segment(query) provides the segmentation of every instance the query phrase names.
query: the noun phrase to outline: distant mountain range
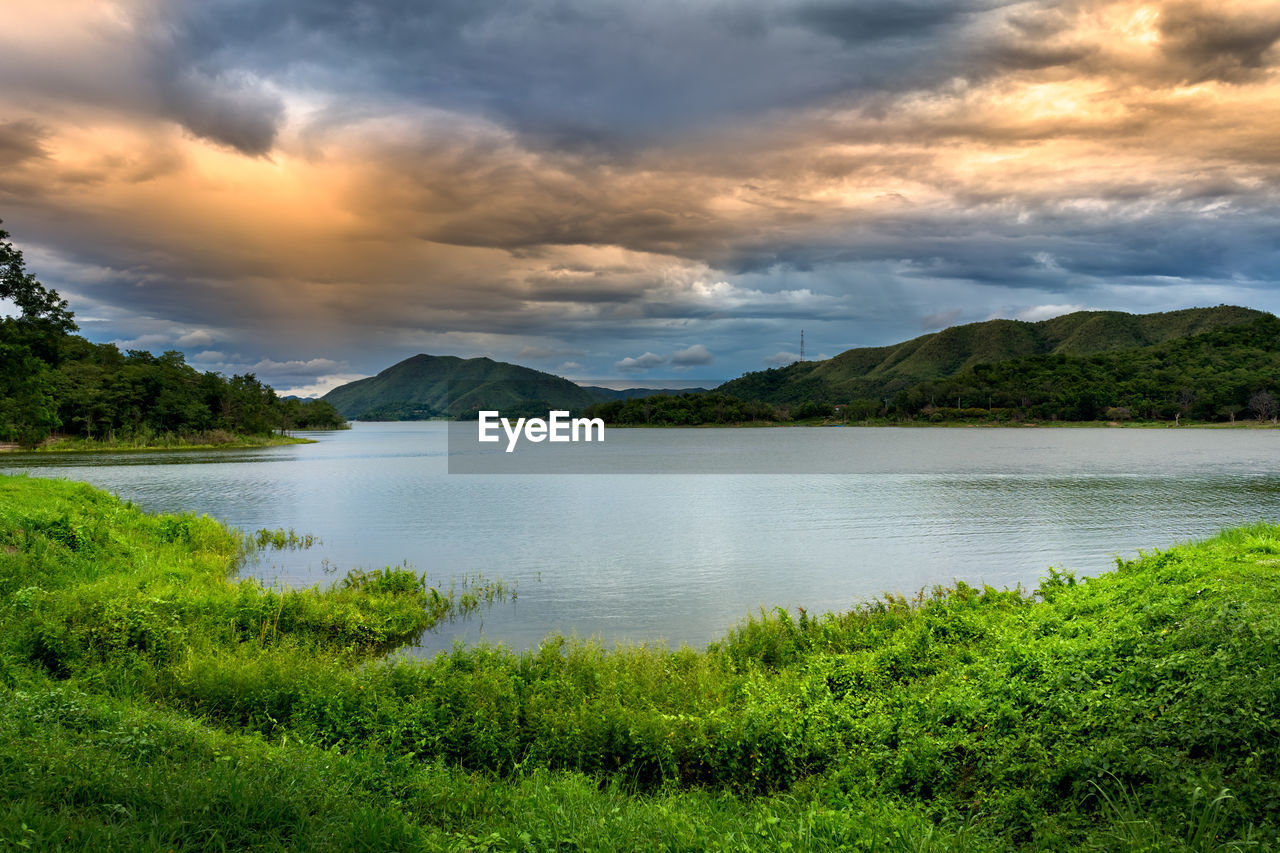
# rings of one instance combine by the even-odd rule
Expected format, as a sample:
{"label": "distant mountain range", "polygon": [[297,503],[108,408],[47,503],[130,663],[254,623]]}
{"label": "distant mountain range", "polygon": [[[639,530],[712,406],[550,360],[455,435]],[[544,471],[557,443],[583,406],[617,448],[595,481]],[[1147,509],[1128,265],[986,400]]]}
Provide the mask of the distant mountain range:
{"label": "distant mountain range", "polygon": [[349,383],[332,390],[322,397],[351,420],[418,420],[436,418],[465,418],[482,409],[500,410],[505,414],[527,410],[545,412],[551,409],[577,411],[596,403],[666,393],[658,389],[632,388],[619,390],[595,386],[580,386],[564,378],[530,368],[485,358],[465,358],[419,354],[391,366],[374,376]]}
{"label": "distant mountain range", "polygon": [[[890,346],[850,349],[828,360],[798,362],[788,366],[746,374],[715,389],[721,395],[776,405],[843,402],[861,398],[881,399],[903,390],[964,376],[980,365],[1013,364],[1039,356],[1059,356],[1070,359],[1141,350],[1250,324],[1273,315],[1242,307],[1220,306],[1141,315],[1112,311],[1081,311],[1038,322],[995,320],[952,327]],[[418,354],[369,377],[338,387],[322,397],[348,418],[360,420],[407,420],[469,417],[481,409],[495,409],[507,414],[565,409],[576,412],[595,404],[666,394],[700,393],[707,389],[664,390],[648,388],[615,389],[581,385],[543,371],[490,359]]]}
{"label": "distant mountain range", "polygon": [[719,386],[717,391],[734,397],[778,404],[812,401],[839,402],[857,398],[879,398],[922,383],[956,376],[980,364],[994,364],[1034,355],[1086,356],[1150,346],[1249,323],[1272,315],[1234,305],[1137,315],[1114,311],[1081,311],[1038,322],[994,320],[952,327],[890,346],[850,349],[828,360],[799,362],[783,367],[750,373]]}

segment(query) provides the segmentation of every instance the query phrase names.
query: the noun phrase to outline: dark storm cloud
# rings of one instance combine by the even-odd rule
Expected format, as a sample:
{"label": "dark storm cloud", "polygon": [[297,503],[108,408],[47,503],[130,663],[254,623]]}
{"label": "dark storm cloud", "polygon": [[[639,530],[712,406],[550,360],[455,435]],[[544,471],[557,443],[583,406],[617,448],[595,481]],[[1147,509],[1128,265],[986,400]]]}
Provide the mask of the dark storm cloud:
{"label": "dark storm cloud", "polygon": [[954,74],[971,49],[956,33],[972,15],[999,4],[975,2],[839,4],[831,3],[601,3],[584,0],[539,4],[500,0],[411,3],[401,0],[372,0],[357,4],[327,0],[289,0],[252,4],[214,0],[185,9],[175,23],[177,35],[171,52],[207,74],[238,68],[263,78],[304,80],[367,102],[402,101],[488,115],[542,147],[612,158],[679,133],[776,109],[790,109],[859,93],[904,89]]}
{"label": "dark storm cloud", "polygon": [[1242,13],[1232,13],[1213,6],[1190,3],[1176,3],[1165,9],[1159,24],[1163,37],[1162,50],[1184,74],[1187,82],[1198,83],[1210,80],[1238,82],[1260,74],[1268,64],[1266,56],[1280,38],[1280,8]]}
{"label": "dark storm cloud", "polygon": [[852,46],[859,46],[887,39],[918,38],[937,28],[954,26],[963,15],[981,9],[977,4],[962,2],[911,2],[876,2],[854,3],[827,2],[802,4],[793,11],[795,19],[818,33],[836,38]]}
{"label": "dark storm cloud", "polygon": [[174,121],[195,136],[252,156],[260,156],[271,150],[284,115],[284,103],[263,79],[235,63],[203,63],[189,49],[191,35],[181,17],[161,2],[84,3],[68,0],[49,11],[49,19],[42,21],[40,9],[27,10],[27,29],[17,26],[0,38],[0,76],[8,109],[34,109],[54,128],[72,114],[84,118],[109,114],[141,124],[157,121]]}
{"label": "dark storm cloud", "polygon": [[937,235],[921,235],[905,274],[933,278],[947,278],[1019,288],[1034,288],[1049,292],[1062,292],[1092,281],[1117,281],[1142,279],[1231,280],[1262,282],[1280,279],[1280,251],[1271,237],[1280,221],[1275,212],[1230,216],[1206,221],[1168,215],[1111,221],[1104,227],[1085,217],[1065,218],[1010,234],[944,238]]}
{"label": "dark storm cloud", "polygon": [[44,141],[47,134],[33,122],[25,121],[0,122],[0,169],[13,168],[27,161],[47,157]]}
{"label": "dark storm cloud", "polygon": [[233,75],[211,77],[189,70],[163,82],[162,90],[163,112],[196,136],[233,149],[250,156],[266,156],[274,146],[279,126],[284,116],[284,104],[280,97],[269,92],[257,81]]}

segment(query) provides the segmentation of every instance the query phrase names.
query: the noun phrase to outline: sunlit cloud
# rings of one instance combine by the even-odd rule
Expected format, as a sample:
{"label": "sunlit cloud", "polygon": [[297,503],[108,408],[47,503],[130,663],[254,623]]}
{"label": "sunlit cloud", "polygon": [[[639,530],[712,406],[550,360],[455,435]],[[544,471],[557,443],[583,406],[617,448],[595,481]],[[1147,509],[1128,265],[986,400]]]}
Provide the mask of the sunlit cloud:
{"label": "sunlit cloud", "polygon": [[236,357],[204,360],[300,388],[326,377],[371,373],[417,352],[491,357],[582,374],[669,372],[709,363],[729,374],[796,359],[801,328],[822,351],[894,341],[957,322],[1001,315],[1032,320],[1078,307],[1159,310],[1229,301],[1278,309],[1280,190],[1279,10],[1272,2],[972,2],[833,4],[811,0],[709,4],[565,4],[551,17],[516,2],[405,4],[280,0],[254,4],[71,0],[23,9],[23,25],[0,31],[0,216],[42,279],[67,295],[97,341]]}

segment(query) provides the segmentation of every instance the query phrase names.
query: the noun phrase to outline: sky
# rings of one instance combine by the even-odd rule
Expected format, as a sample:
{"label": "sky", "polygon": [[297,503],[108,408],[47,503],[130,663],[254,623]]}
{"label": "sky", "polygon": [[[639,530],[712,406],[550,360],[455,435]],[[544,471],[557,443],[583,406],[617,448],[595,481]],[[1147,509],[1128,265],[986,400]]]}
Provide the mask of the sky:
{"label": "sky", "polygon": [[69,299],[85,337],[131,349],[181,350],[198,369],[254,374],[286,393],[317,394],[418,353],[491,357],[582,379],[727,378],[797,359],[802,329],[809,359],[995,317],[1036,320],[1083,308],[1147,312],[1226,303],[1280,312],[1280,5],[1273,0],[1159,2],[943,0],[645,0],[366,0],[118,0],[0,1],[0,219],[40,280]]}

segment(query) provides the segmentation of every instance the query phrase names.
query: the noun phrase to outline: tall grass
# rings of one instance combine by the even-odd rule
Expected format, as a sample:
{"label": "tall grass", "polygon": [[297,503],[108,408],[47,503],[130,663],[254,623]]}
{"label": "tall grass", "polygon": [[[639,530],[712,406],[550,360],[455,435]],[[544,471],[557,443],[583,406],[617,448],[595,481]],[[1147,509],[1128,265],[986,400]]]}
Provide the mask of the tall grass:
{"label": "tall grass", "polygon": [[839,849],[882,850],[1275,849],[1280,787],[1280,528],[1258,525],[1119,564],[1115,572],[1085,581],[1051,570],[1034,594],[966,586],[881,598],[836,615],[769,610],[746,619],[705,650],[621,647],[550,637],[533,650],[462,646],[426,662],[383,655],[425,629],[515,591],[482,578],[436,587],[405,568],[350,573],[328,589],[277,591],[227,576],[244,540],[206,518],[147,515],[85,485],[0,478],[0,743],[1,839],[126,849],[141,846],[427,849]]}

